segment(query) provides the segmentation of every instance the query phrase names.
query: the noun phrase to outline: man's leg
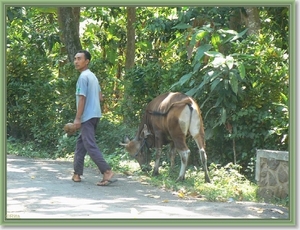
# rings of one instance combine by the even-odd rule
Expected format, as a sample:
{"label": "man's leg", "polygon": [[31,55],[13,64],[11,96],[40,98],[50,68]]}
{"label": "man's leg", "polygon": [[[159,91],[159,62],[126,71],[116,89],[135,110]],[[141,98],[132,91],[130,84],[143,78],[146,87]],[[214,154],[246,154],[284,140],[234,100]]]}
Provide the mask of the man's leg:
{"label": "man's leg", "polygon": [[98,147],[96,143],[95,134],[95,132],[99,118],[93,118],[89,120],[83,123],[82,122],[81,129],[82,140],[86,150],[92,159],[98,167],[101,173],[104,174],[106,171],[111,169],[111,168],[107,163],[104,158],[102,153]]}
{"label": "man's leg", "polygon": [[74,155],[74,159],[73,163],[74,169],[74,174],[72,179],[77,182],[78,182],[81,180],[80,175],[83,175],[84,161],[85,156],[87,151],[86,150],[84,146],[83,139],[82,141],[82,136],[81,133],[77,139],[76,146],[76,147]]}

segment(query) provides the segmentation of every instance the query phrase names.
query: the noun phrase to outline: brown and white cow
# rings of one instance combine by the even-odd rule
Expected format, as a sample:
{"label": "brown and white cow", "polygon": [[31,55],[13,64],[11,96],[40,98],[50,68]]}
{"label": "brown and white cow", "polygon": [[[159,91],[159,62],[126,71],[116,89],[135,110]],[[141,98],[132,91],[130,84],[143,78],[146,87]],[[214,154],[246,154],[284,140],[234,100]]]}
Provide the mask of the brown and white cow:
{"label": "brown and white cow", "polygon": [[205,150],[204,128],[200,109],[194,99],[184,94],[177,92],[170,92],[161,95],[152,100],[147,106],[135,137],[132,141],[128,139],[123,144],[130,155],[136,159],[142,169],[149,169],[151,157],[151,153],[148,149],[155,148],[156,152],[155,167],[154,165],[153,175],[157,175],[163,146],[169,144],[171,145],[170,157],[171,163],[171,169],[174,165],[176,150],[179,154],[181,159],[181,168],[177,181],[185,179],[185,174],[190,151],[186,143],[186,138],[189,133],[192,136],[198,147],[203,168],[205,175],[205,182],[210,182],[207,166],[207,158]]}

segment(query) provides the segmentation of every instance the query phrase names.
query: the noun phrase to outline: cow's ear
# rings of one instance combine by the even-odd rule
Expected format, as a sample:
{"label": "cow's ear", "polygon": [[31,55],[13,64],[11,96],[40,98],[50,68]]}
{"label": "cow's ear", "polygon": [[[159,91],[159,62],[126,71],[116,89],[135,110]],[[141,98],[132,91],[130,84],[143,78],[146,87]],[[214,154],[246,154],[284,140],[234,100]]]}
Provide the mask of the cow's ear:
{"label": "cow's ear", "polygon": [[124,143],[120,142],[119,141],[119,145],[123,146],[127,146],[130,141],[128,137],[126,135],[124,138]]}
{"label": "cow's ear", "polygon": [[125,136],[124,139],[124,141],[126,144],[130,142],[129,138],[127,137],[129,136]]}
{"label": "cow's ear", "polygon": [[143,136],[143,138],[147,138],[148,135],[151,135],[151,133],[150,133],[146,124],[144,124],[144,127],[142,131],[141,136]]}

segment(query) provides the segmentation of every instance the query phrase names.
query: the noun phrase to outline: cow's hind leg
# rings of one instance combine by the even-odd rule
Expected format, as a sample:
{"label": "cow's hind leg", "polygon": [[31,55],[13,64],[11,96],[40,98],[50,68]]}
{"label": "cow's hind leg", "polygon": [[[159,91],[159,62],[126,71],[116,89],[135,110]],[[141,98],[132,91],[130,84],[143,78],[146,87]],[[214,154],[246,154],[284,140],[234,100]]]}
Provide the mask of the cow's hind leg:
{"label": "cow's hind leg", "polygon": [[207,162],[207,158],[205,150],[205,136],[202,118],[200,113],[199,115],[196,110],[193,110],[191,117],[191,124],[189,128],[189,131],[191,135],[195,141],[198,147],[201,161],[205,175],[205,182],[210,183],[210,179],[208,173]]}
{"label": "cow's hind leg", "polygon": [[170,166],[169,171],[170,175],[174,175],[175,171],[175,161],[176,153],[177,153],[176,149],[173,142],[172,144],[171,142],[170,147],[170,149],[168,157],[169,157],[170,161]]}
{"label": "cow's hind leg", "polygon": [[207,156],[205,151],[202,147],[199,151],[201,161],[205,175],[205,182],[210,183],[210,179],[208,174],[207,161]]}
{"label": "cow's hind leg", "polygon": [[210,179],[208,174],[207,161],[207,156],[204,147],[204,136],[200,137],[200,135],[198,134],[193,137],[197,144],[199,151],[200,158],[203,168],[205,175],[205,182],[210,183]]}
{"label": "cow's hind leg", "polygon": [[190,154],[190,150],[188,148],[187,150],[179,151],[178,150],[181,160],[181,167],[180,171],[179,176],[176,181],[180,181],[185,179],[185,175],[186,169],[188,163],[188,159]]}

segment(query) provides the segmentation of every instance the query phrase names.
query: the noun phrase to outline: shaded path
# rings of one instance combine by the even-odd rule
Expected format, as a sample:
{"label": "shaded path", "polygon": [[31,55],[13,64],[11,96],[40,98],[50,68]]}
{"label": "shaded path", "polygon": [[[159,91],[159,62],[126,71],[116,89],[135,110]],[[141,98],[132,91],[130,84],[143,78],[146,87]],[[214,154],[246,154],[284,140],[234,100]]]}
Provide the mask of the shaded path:
{"label": "shaded path", "polygon": [[287,209],[268,204],[247,202],[225,203],[200,201],[196,199],[182,199],[166,191],[153,187],[149,185],[145,185],[124,175],[116,175],[117,182],[105,187],[95,185],[102,178],[97,169],[85,168],[81,183],[76,183],[71,180],[73,170],[71,162],[39,159],[32,159],[11,155],[7,155],[7,217],[16,218],[58,218],[76,219],[80,218],[84,219],[89,218],[103,219],[134,218],[186,218],[209,219],[223,218],[228,219],[236,218],[275,219],[289,219],[289,214]]}

